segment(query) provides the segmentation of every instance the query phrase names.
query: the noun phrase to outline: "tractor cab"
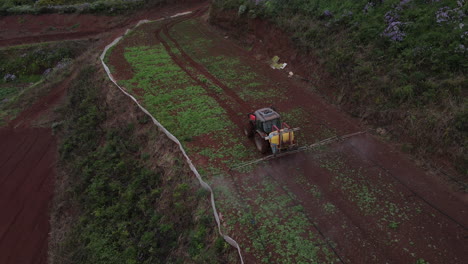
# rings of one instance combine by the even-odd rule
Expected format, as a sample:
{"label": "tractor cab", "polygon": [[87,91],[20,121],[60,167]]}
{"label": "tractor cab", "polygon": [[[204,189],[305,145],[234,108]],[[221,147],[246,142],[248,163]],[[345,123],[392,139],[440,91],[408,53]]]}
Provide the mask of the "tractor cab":
{"label": "tractor cab", "polygon": [[286,123],[282,123],[280,115],[272,108],[263,108],[248,114],[249,121],[244,128],[245,135],[250,138],[255,136],[254,140],[258,150],[262,153],[266,153],[270,146],[274,155],[282,150],[290,149],[296,146],[294,138],[294,131],[298,131],[298,128],[290,128]]}
{"label": "tractor cab", "polygon": [[254,112],[256,125],[257,130],[259,130],[264,133],[267,134],[271,133],[274,129],[274,126],[279,127],[281,127],[280,115],[277,112],[270,108],[264,108],[258,110]]}

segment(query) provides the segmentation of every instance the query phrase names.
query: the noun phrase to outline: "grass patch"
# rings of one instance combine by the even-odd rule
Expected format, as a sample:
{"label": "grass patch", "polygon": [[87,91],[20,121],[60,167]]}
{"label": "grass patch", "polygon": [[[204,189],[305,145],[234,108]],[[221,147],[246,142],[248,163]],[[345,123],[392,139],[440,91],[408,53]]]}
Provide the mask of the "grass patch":
{"label": "grass patch", "polygon": [[[150,1],[146,0],[124,1],[126,0],[37,0],[39,1],[31,0],[20,0],[16,1],[6,0],[0,3],[0,15],[44,14],[53,13],[92,13],[114,15],[127,13],[148,5]],[[165,2],[157,0],[149,4],[153,5],[161,4]]]}
{"label": "grass patch", "polygon": [[31,82],[38,79],[43,74],[46,69],[52,69],[60,62],[68,59],[72,59],[79,55],[85,48],[89,41],[64,41],[62,42],[53,42],[9,47],[0,49],[0,76],[2,77],[1,81],[5,82],[4,77],[8,74],[12,74],[16,76],[16,80],[22,82]]}

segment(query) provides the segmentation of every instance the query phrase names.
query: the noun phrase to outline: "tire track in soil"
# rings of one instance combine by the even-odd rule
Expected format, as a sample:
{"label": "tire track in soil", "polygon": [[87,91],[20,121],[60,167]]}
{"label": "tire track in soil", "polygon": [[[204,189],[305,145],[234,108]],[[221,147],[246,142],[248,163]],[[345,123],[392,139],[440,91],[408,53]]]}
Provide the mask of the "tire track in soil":
{"label": "tire track in soil", "polygon": [[[22,165],[23,160],[21,159],[22,160],[13,161],[9,163],[7,163],[2,167],[2,171],[4,176],[0,179],[0,185],[2,185],[8,180],[10,176],[16,169],[19,165]],[[25,156],[29,154],[29,153],[36,143],[39,137],[39,134],[35,134],[31,143],[25,146],[27,148],[24,150],[20,149],[17,153]]]}
{"label": "tire track in soil", "polygon": [[182,61],[178,59],[171,49],[168,43],[159,35],[161,31],[157,30],[159,31],[155,32],[157,39],[161,42],[172,59],[190,78],[203,88],[210,97],[214,98],[221,107],[228,112],[228,115],[233,122],[241,128],[239,125],[239,122],[235,119],[232,118],[236,116],[236,112],[232,111],[230,106],[216,94],[213,92],[211,90],[208,86],[196,77],[186,66]]}
{"label": "tire track in soil", "polygon": [[[184,51],[176,40],[170,36],[169,31],[170,28],[175,25],[186,20],[202,16],[207,11],[207,7],[199,9],[191,14],[163,24],[155,33],[156,37],[163,45],[173,60],[186,74],[206,91],[209,96],[213,98],[219,103],[221,107],[227,111],[231,121],[238,126],[238,128],[242,130],[244,120],[238,116],[238,113],[247,113],[251,107],[233,91],[226,86],[225,84],[208,72],[208,70],[196,62]],[[223,90],[225,94],[236,102],[236,104],[229,104],[230,101],[223,99],[217,94],[210,89],[208,85],[200,80],[188,67],[191,67],[200,74],[204,76],[214,84]],[[181,58],[174,53],[170,45],[164,38],[165,35],[181,54]]]}
{"label": "tire track in soil", "polygon": [[[353,240],[361,242],[360,247],[365,247],[369,256],[372,252],[375,256],[374,263],[385,263],[393,259],[379,242],[378,244],[375,236],[369,232],[367,223],[362,221],[362,218],[356,217],[355,213],[346,200],[342,198],[340,194],[329,190],[324,190],[324,186],[332,186],[331,179],[333,175],[311,163],[310,154],[298,153],[294,155],[286,157],[278,163],[271,163],[267,169],[262,169],[265,173],[279,185],[286,195],[298,205],[302,206],[306,209],[304,213],[307,217],[309,221],[320,233],[328,245],[339,258],[342,263],[354,263],[361,262],[356,259],[350,259],[350,257],[356,257],[351,253],[356,249],[347,245],[348,240],[344,239],[340,231],[344,233],[352,233]],[[314,171],[313,178],[307,179],[308,183],[312,183],[317,186],[321,186],[320,191],[321,195],[319,200],[304,187],[306,186],[296,182],[289,176],[284,176],[284,168],[282,163],[294,167],[299,167],[304,168],[304,171]],[[318,217],[312,212],[324,213],[321,206],[330,201],[338,210],[333,214],[333,218],[324,218]],[[353,230],[342,230],[340,227],[344,224]],[[298,199],[290,194],[293,193],[303,199]],[[329,241],[338,245],[335,249]],[[304,202],[309,201],[317,201],[317,204]]]}
{"label": "tire track in soil", "polygon": [[[49,128],[28,128],[14,129],[10,127],[1,129],[2,141],[5,142],[2,154],[6,152],[3,156],[9,159],[2,164],[0,170],[9,172],[2,175],[0,187],[0,207],[2,211],[0,218],[0,263],[47,263],[47,244],[49,225],[49,202],[53,194],[53,186],[56,142]],[[19,144],[16,148],[15,143]]]}
{"label": "tire track in soil", "polygon": [[[438,212],[446,218],[457,225],[465,230],[468,230],[467,224],[468,223],[465,218],[463,222],[463,215],[458,215],[457,212],[453,212],[449,213],[441,208],[445,208],[449,209],[453,207],[449,206],[445,206],[436,205],[430,201],[430,198],[425,197],[417,190],[409,183],[403,179],[396,173],[391,169],[388,168],[388,164],[385,165],[378,161],[377,157],[370,157],[363,152],[360,148],[353,144],[349,142],[349,146],[353,149],[355,153],[362,157],[363,160],[367,161],[374,166],[384,171],[396,182],[424,203]],[[318,117],[318,120],[328,129],[334,129],[326,124],[322,118]],[[450,216],[455,214],[455,217]]]}
{"label": "tire track in soil", "polygon": [[16,45],[24,45],[30,43],[35,43],[55,41],[74,40],[87,39],[85,38],[95,37],[103,32],[95,31],[91,31],[87,32],[74,32],[68,33],[46,34],[38,36],[32,36],[20,37],[12,39],[3,39],[5,40],[0,39],[0,47],[4,47]]}
{"label": "tire track in soil", "polygon": [[[230,180],[234,186],[236,194],[237,194],[241,203],[242,203],[243,208],[248,214],[248,210],[245,210],[249,207],[247,203],[244,199],[240,198],[244,195],[241,194],[239,185],[234,177],[231,172],[228,172],[229,177],[230,175]],[[244,255],[245,263],[254,263],[256,259],[255,258],[251,253],[244,252]],[[254,234],[259,241],[263,248],[267,248],[260,236],[259,232],[255,229]],[[271,263],[270,258],[267,254],[266,256],[270,262],[268,263]],[[239,238],[235,241],[240,241],[244,240],[241,238],[240,240]],[[251,240],[251,237],[247,239]],[[216,186],[216,184],[213,185]]]}
{"label": "tire track in soil", "polygon": [[[466,218],[463,222],[463,216],[459,215],[455,212],[447,213],[444,209],[443,211],[444,206],[437,205],[430,201],[421,194],[413,187],[406,181],[397,176],[393,170],[389,169],[384,165],[375,158],[377,157],[372,158],[367,155],[358,147],[353,144],[349,144],[354,151],[356,153],[361,156],[364,161],[367,161],[374,166],[386,172],[396,182],[405,189],[410,192],[420,200],[452,222],[459,226],[465,230],[468,230],[467,225]],[[329,129],[333,129],[328,125],[320,118],[317,118]],[[444,207],[448,209],[453,208],[450,206],[446,206]],[[456,217],[452,217],[451,215],[456,215]]]}
{"label": "tire track in soil", "polygon": [[31,122],[48,110],[51,106],[56,104],[56,103],[65,96],[66,89],[70,84],[72,80],[76,78],[78,71],[75,70],[71,75],[62,81],[55,85],[55,87],[45,96],[34,102],[32,106],[23,111],[13,120],[9,122],[8,127],[16,129],[19,128],[28,128],[32,126]]}
{"label": "tire track in soil", "polygon": [[[367,157],[363,151],[351,143],[350,147],[364,159],[383,171],[387,172],[393,180],[399,184],[405,189],[424,203],[439,213],[452,222],[465,230],[468,230],[466,223],[466,218],[463,224],[462,221],[458,220],[453,217],[439,206],[436,205],[428,199],[420,195],[418,191],[413,189],[408,183],[404,181],[399,177],[390,169],[385,166],[379,162],[378,162],[376,158]],[[462,219],[462,215],[457,218]],[[454,215],[453,211],[451,215]],[[446,207],[449,208],[451,207]]]}
{"label": "tire track in soil", "polygon": [[[340,255],[334,248],[329,241],[331,241],[318,226],[309,214],[305,212],[304,214],[307,220],[318,234],[323,240],[325,244],[314,244],[317,246],[325,246],[329,248],[339,260],[341,264],[342,263],[346,263]],[[284,188],[283,184],[269,173],[266,173],[267,177],[274,181],[284,194],[289,197],[295,206],[302,204],[297,199],[290,195],[290,193]],[[239,177],[234,176],[232,172],[228,172],[229,176],[235,187],[237,193],[239,197],[243,196],[240,191],[239,185],[238,181]],[[264,244],[262,239],[260,239],[260,235],[258,232],[254,231],[257,237],[264,248],[269,248]],[[247,203],[244,199],[240,199],[241,203],[243,204],[244,208],[248,208]],[[268,263],[273,263],[268,255],[266,255],[269,261]]]}
{"label": "tire track in soil", "polygon": [[[237,104],[241,106],[244,110],[249,108],[246,102],[243,100],[233,91],[222,82],[214,76],[203,66],[194,61],[181,47],[179,43],[171,36],[169,30],[175,25],[183,21],[201,16],[203,11],[196,13],[192,16],[166,23],[162,26],[162,30],[166,36],[167,36],[180,52],[183,58],[194,68],[219,87],[229,96],[234,99]],[[310,215],[306,213],[305,216],[317,232],[323,239],[327,247],[334,253],[341,263],[346,263],[330,243],[328,238],[318,225],[316,225]],[[269,174],[268,177],[275,181],[284,193],[297,205],[299,202],[287,192],[277,179]],[[170,54],[174,61],[176,61],[175,55],[170,49],[169,45],[161,38],[159,38]],[[237,193],[241,198],[240,190],[237,182],[229,172]],[[206,89],[210,89],[197,78],[190,74],[185,68],[184,71],[191,76],[190,77],[202,85]],[[210,93],[210,95],[215,97],[219,103],[219,97]],[[245,202],[242,198],[242,202],[245,206]],[[176,62],[181,68],[183,66]],[[223,103],[223,108],[227,109]],[[238,112],[234,112],[235,115]],[[266,245],[262,245],[266,248]],[[360,230],[363,230],[359,227]]]}
{"label": "tire track in soil", "polygon": [[[339,260],[341,263],[345,263],[342,257],[338,253],[330,242],[329,243],[330,240],[314,221],[310,215],[306,212],[304,212],[304,214],[309,222],[324,240],[328,248],[332,250],[332,251]],[[302,207],[302,203],[296,198],[292,196],[284,186],[284,183],[282,183],[274,177],[272,173],[267,173],[266,175],[275,182],[276,182],[279,187],[293,202],[294,206],[301,205]]]}
{"label": "tire track in soil", "polygon": [[[202,65],[198,63],[187,54],[180,45],[177,40],[176,40],[170,35],[169,31],[174,25],[183,21],[188,20],[186,19],[176,23],[172,23],[164,24],[163,29],[166,36],[173,42],[176,47],[181,53],[184,59],[189,62],[190,65],[196,69],[215,84],[221,88],[222,88],[225,93],[230,97],[234,99],[234,101],[244,109],[249,109],[250,105],[248,104],[242,99],[232,90],[228,86],[218,79],[213,75]],[[202,16],[205,11],[206,10],[202,10],[193,17],[193,18]]]}
{"label": "tire track in soil", "polygon": [[[5,143],[0,146],[0,149],[14,149],[14,151],[8,152],[5,151],[0,153],[0,160],[4,161],[0,164],[0,171],[3,171],[3,166],[8,163],[13,156],[21,149],[28,140],[26,136],[25,139],[24,137],[18,145],[17,142],[12,141],[4,142],[1,143]],[[0,135],[0,138],[3,138],[3,135]]]}
{"label": "tire track in soil", "polygon": [[[43,243],[47,241],[48,236],[47,233],[41,233],[39,239],[32,243],[28,243],[30,237],[26,236],[21,236],[16,239],[17,242],[12,251],[17,252],[24,250],[31,252],[36,251],[42,247]],[[48,194],[43,197],[39,199],[35,202],[35,208],[31,210],[33,212],[28,212],[31,216],[32,219],[48,218],[48,200],[52,198],[52,194]],[[22,232],[28,234],[38,230],[48,229],[49,222],[37,221],[32,225],[29,224],[28,221],[23,221],[22,222],[20,218],[20,223],[15,223],[14,225],[18,226],[19,224],[24,223],[22,226]],[[47,180],[47,175],[50,175],[52,172],[52,168],[48,169],[39,175]],[[40,191],[35,191],[31,193],[35,193],[40,194]],[[30,260],[35,259],[31,255]],[[23,193],[28,193],[28,191],[23,191]],[[14,258],[14,256],[10,256],[10,259]]]}
{"label": "tire track in soil", "polygon": [[[37,151],[41,148],[34,148],[37,143],[39,136],[35,134],[34,140],[23,153],[24,153],[22,159],[15,162],[13,160],[12,164],[13,166],[9,168],[8,166],[7,168],[8,172],[4,178],[0,181],[0,185],[4,185],[8,184],[8,180],[15,181],[19,179],[11,177],[9,176],[11,175],[18,170],[25,168],[25,167],[19,165],[24,165],[23,159],[27,161],[30,155],[32,159],[37,153],[32,151],[32,150]],[[31,167],[27,167],[30,168],[34,168],[32,165]]]}
{"label": "tire track in soil", "polygon": [[[11,195],[15,193],[20,191],[20,188],[24,188],[26,186],[28,190],[24,192],[27,193],[30,191],[34,191],[29,189],[36,189],[31,187],[36,186],[26,185],[25,184],[29,177],[33,177],[35,172],[33,168],[36,168],[43,160],[46,156],[48,154],[52,154],[50,153],[49,153],[51,149],[52,141],[49,141],[47,146],[44,150],[37,162],[34,166],[30,167],[30,169],[25,172],[25,177],[21,179],[21,178],[15,180],[16,186],[13,190],[11,194]],[[42,178],[42,180],[38,182],[39,184],[38,183],[39,188],[47,179],[48,178]]]}

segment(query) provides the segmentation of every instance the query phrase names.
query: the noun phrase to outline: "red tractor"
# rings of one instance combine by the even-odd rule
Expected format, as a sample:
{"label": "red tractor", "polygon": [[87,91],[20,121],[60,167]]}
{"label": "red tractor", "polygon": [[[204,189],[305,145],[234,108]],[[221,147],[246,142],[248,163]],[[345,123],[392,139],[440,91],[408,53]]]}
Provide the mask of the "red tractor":
{"label": "red tractor", "polygon": [[285,150],[295,149],[297,147],[294,136],[294,131],[300,130],[297,128],[291,128],[286,123],[282,123],[280,115],[272,108],[263,108],[248,114],[248,123],[244,128],[245,135],[250,138],[255,136],[254,140],[257,148],[260,152],[264,154],[271,148],[273,154],[275,155]]}

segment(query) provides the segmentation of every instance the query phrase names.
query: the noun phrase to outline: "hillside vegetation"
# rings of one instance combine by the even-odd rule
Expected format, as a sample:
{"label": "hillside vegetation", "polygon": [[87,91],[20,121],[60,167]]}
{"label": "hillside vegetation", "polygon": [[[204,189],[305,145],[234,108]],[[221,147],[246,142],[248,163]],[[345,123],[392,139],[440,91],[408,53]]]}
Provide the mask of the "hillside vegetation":
{"label": "hillside vegetation", "polygon": [[152,0],[154,1],[146,0],[0,0],[0,15],[34,14],[55,13],[93,13],[116,14],[120,14],[140,8],[147,4],[157,4],[164,3],[164,0]]}
{"label": "hillside vegetation", "polygon": [[270,21],[289,35],[295,46],[302,54],[312,53],[341,84],[335,88],[335,100],[340,103],[353,114],[369,121],[374,125],[386,128],[394,136],[405,141],[404,150],[428,156],[439,155],[451,159],[461,172],[467,174],[467,162],[466,145],[468,141],[467,79],[468,57],[468,5],[465,0],[357,0],[353,1],[333,0],[323,1],[315,0],[214,0],[212,16],[227,10],[233,14],[232,21],[248,21],[255,18],[259,18]]}
{"label": "hillside vegetation", "polygon": [[12,120],[21,110],[31,105],[38,96],[45,95],[51,88],[56,83],[62,80],[69,73],[75,58],[85,51],[90,42],[86,40],[71,41],[47,42],[43,43],[13,46],[14,47],[0,47],[0,126],[6,125],[8,120]]}
{"label": "hillside vegetation", "polygon": [[54,126],[55,132],[61,137],[60,154],[61,174],[57,183],[52,219],[52,232],[50,240],[50,263],[225,263],[237,258],[236,253],[216,232],[212,210],[208,201],[208,193],[202,189],[177,150],[178,148],[157,130],[148,117],[111,85],[95,67],[85,67],[70,86],[67,104],[60,110],[65,120]]}

